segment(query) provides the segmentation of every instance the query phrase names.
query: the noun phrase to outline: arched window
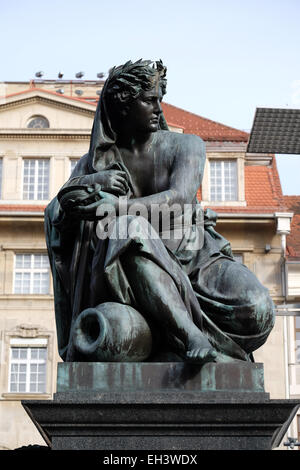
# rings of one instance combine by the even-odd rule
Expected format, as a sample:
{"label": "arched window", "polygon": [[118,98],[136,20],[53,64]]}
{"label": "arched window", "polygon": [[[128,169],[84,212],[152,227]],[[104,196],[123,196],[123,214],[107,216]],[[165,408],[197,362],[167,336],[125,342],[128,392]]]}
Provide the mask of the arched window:
{"label": "arched window", "polygon": [[30,118],[27,125],[27,128],[49,128],[49,121],[43,116],[34,116]]}

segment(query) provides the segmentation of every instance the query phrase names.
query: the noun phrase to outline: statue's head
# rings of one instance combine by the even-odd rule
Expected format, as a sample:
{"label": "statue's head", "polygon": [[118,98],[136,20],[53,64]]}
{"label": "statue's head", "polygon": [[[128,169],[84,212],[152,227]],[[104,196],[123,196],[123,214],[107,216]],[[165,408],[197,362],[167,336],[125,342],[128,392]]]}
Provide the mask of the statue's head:
{"label": "statue's head", "polygon": [[122,132],[136,130],[140,132],[156,132],[158,129],[169,130],[162,112],[160,102],[163,96],[166,92],[166,68],[161,61],[140,60],[135,62],[129,61],[123,65],[112,68],[102,90],[101,96],[97,108],[92,133],[89,153],[92,159],[94,168],[99,168],[99,162],[101,159],[102,152],[106,152],[107,148],[115,143],[118,135]]}
{"label": "statue's head", "polygon": [[160,88],[162,95],[166,94],[166,73],[167,69],[163,64],[161,60],[153,62],[153,61],[141,59],[134,63],[130,61],[126,62],[125,64],[111,69],[106,84],[106,96],[107,102],[113,109],[117,108],[119,109],[129,104],[140,96],[143,92],[147,92],[154,88]]}

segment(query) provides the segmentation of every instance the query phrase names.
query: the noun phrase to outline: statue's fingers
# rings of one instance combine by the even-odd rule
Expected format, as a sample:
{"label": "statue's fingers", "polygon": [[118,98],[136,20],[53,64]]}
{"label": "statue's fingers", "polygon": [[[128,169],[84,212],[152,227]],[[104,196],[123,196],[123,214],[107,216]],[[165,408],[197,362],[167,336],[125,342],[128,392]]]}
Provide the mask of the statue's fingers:
{"label": "statue's fingers", "polygon": [[127,192],[126,191],[124,188],[116,186],[112,186],[112,188],[111,189],[114,194],[114,195],[121,196],[125,196]]}
{"label": "statue's fingers", "polygon": [[121,178],[115,178],[113,182],[112,181],[112,185],[116,185],[117,186],[126,188],[125,187],[124,180]]}
{"label": "statue's fingers", "polygon": [[125,171],[120,170],[116,170],[115,173],[115,174],[124,178],[127,179],[127,175]]}
{"label": "statue's fingers", "polygon": [[83,213],[81,214],[86,214],[90,212],[95,210],[99,205],[101,202],[102,201],[97,201],[93,203],[85,206],[82,206],[80,205],[74,208],[73,211]]}
{"label": "statue's fingers", "polygon": [[117,189],[122,190],[126,195],[126,189],[125,185],[120,182],[116,181],[115,181],[112,186],[111,189],[113,190]]}
{"label": "statue's fingers", "polygon": [[126,180],[127,179],[125,179],[121,177],[116,176],[115,179],[114,183],[112,184],[116,184],[116,183],[120,184],[125,188],[123,189],[128,190],[128,184]]}

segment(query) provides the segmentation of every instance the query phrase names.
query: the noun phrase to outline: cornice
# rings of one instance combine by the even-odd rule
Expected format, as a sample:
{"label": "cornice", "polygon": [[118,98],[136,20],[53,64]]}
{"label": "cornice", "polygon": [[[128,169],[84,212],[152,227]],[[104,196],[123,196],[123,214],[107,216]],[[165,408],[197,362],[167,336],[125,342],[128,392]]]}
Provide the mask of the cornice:
{"label": "cornice", "polygon": [[254,166],[260,165],[261,166],[270,166],[273,160],[273,154],[256,154],[246,153],[245,156],[245,165],[249,166],[253,165]]}
{"label": "cornice", "polygon": [[34,129],[31,131],[28,129],[0,129],[0,140],[17,140],[15,139],[24,140],[63,140],[90,140],[91,130],[76,130],[72,129],[68,130],[54,129]]}
{"label": "cornice", "polygon": [[237,152],[244,153],[246,152],[247,144],[246,142],[221,141],[205,141],[206,151],[208,153],[213,152]]}

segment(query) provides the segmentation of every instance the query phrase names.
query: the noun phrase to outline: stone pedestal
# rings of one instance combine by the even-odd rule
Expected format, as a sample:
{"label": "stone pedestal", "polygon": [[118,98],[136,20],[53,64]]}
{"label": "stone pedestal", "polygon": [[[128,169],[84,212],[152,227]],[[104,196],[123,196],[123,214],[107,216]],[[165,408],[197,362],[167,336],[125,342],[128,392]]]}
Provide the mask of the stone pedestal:
{"label": "stone pedestal", "polygon": [[179,363],[58,363],[57,392],[52,401],[23,401],[23,406],[39,430],[48,445],[57,450],[83,449],[88,450],[202,450],[206,449],[267,450],[279,445],[300,404],[300,400],[271,400],[264,390],[263,364],[237,362],[225,364],[208,363],[203,366]]}

